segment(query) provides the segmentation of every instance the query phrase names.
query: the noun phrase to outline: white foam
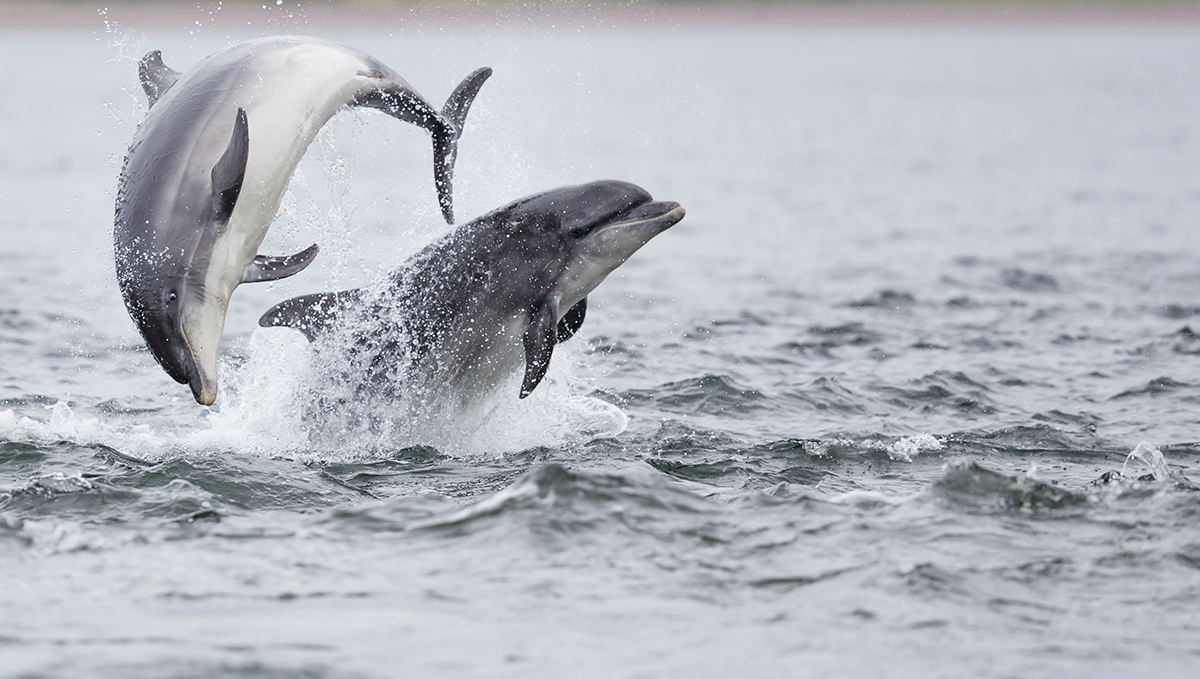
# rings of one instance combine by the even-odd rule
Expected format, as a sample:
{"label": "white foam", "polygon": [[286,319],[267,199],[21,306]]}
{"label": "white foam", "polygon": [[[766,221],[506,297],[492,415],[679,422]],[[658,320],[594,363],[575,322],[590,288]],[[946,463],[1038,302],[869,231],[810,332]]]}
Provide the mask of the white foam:
{"label": "white foam", "polygon": [[893,460],[901,460],[911,463],[914,457],[925,451],[932,450],[941,450],[944,446],[944,440],[939,439],[928,433],[924,433],[913,436],[903,437],[891,444],[882,447]]}
{"label": "white foam", "polygon": [[[529,398],[517,400],[517,375],[493,394],[464,409],[442,403],[417,411],[412,403],[386,403],[343,400],[339,405],[377,426],[323,432],[307,415],[309,405],[328,387],[310,344],[296,331],[280,328],[257,329],[251,338],[249,359],[242,366],[222,366],[221,409],[209,417],[210,429],[185,436],[185,448],[230,448],[275,456],[328,460],[371,458],[384,451],[429,444],[445,454],[460,456],[500,455],[542,446],[560,446],[592,438],[618,435],[627,427],[627,416],[616,406],[580,393],[585,385],[573,377],[574,357],[569,350],[559,350],[545,379]],[[340,418],[341,423],[356,421],[356,417]]]}
{"label": "white foam", "polygon": [[[629,420],[618,407],[584,393],[590,389],[586,381],[574,376],[578,358],[568,347],[556,352],[555,360],[539,388],[526,399],[516,399],[520,375],[468,409],[442,408],[421,414],[417,423],[399,421],[381,431],[315,432],[305,413],[322,376],[313,370],[314,351],[298,332],[281,327],[256,330],[250,339],[249,358],[241,365],[222,365],[221,400],[206,418],[174,427],[146,424],[122,424],[75,413],[64,400],[49,407],[46,419],[14,414],[13,410],[0,411],[0,439],[44,444],[66,441],[80,445],[101,444],[146,461],[235,453],[309,461],[346,461],[376,458],[391,451],[417,445],[431,445],[444,454],[462,457],[499,456],[538,447],[560,447],[600,437],[616,436],[625,430]],[[387,404],[347,403],[346,408],[376,409],[366,415],[403,417],[412,413],[402,408],[387,413]]]}

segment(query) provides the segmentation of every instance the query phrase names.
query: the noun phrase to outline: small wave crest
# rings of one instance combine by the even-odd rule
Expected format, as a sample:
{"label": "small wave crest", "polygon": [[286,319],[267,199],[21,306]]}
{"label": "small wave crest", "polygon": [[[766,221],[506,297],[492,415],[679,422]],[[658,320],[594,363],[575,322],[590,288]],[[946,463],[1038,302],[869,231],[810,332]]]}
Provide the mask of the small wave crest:
{"label": "small wave crest", "polygon": [[450,509],[423,501],[423,507],[438,510],[424,517],[414,515],[412,498],[398,498],[383,505],[366,506],[332,513],[322,521],[343,529],[392,532],[416,531],[460,535],[493,530],[498,522],[512,521],[544,537],[590,531],[627,530],[635,533],[670,534],[673,525],[680,517],[717,512],[717,506],[663,478],[634,469],[616,473],[570,470],[555,462],[536,467],[507,487],[485,499],[465,507]]}

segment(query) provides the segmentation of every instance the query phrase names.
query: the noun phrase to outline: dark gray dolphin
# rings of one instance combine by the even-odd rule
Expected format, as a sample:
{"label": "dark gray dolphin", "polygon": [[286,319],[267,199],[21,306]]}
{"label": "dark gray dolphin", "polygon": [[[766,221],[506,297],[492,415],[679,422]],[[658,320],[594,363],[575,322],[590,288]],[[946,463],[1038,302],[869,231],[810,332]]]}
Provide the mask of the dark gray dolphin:
{"label": "dark gray dolphin", "polygon": [[435,180],[444,217],[452,223],[451,183],[457,144],[468,109],[491,69],[480,69],[465,78],[439,113],[392,70],[361,51],[308,37],[271,37],[240,43],[214,53],[182,75],[166,67],[156,50],[142,59],[138,73],[152,108],[133,137],[120,177],[114,231],[116,270],[124,301],[152,354],[174,380],[189,384],[198,403],[212,404],[217,394],[217,355],[229,298],[240,283],[275,280],[298,273],[316,257],[316,245],[292,257],[264,257],[257,253],[294,169],[321,126],[345,106],[369,106],[429,130],[433,135]]}
{"label": "dark gray dolphin", "polygon": [[[584,321],[588,294],[645,243],[682,219],[686,211],[675,202],[655,202],[645,190],[626,182],[602,181],[579,186],[565,187],[523,198],[466,224],[422,250],[391,274],[385,286],[302,296],[282,302],[260,317],[260,326],[290,326],[303,332],[311,341],[331,336],[331,344],[351,352],[344,365],[362,371],[360,388],[382,391],[396,386],[421,392],[422,401],[436,403],[448,397],[464,404],[489,392],[525,364],[519,398],[526,398],[545,376],[555,345],[571,337]],[[349,337],[334,334],[345,329]]]}

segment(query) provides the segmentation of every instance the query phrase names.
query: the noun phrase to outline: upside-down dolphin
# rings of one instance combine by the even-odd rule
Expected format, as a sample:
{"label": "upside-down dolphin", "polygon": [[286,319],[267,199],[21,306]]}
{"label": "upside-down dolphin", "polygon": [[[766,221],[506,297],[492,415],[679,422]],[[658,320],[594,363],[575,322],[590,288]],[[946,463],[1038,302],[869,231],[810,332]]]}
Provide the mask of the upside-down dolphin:
{"label": "upside-down dolphin", "polygon": [[419,392],[422,403],[446,403],[447,397],[462,404],[490,392],[525,365],[518,398],[528,397],[546,374],[555,345],[571,337],[584,321],[589,293],[649,240],[681,220],[686,212],[677,202],[655,202],[645,190],[626,182],[603,181],[561,188],[523,198],[461,226],[424,249],[391,274],[384,286],[302,296],[280,303],[260,317],[260,326],[290,326],[315,341],[349,327],[350,337],[339,337],[331,349],[348,351],[345,366],[363,373],[354,379],[361,389],[385,391],[397,388]]}
{"label": "upside-down dolphin", "polygon": [[435,181],[444,218],[453,224],[451,184],[457,144],[468,109],[491,70],[484,68],[471,73],[455,90],[439,113],[393,70],[364,53],[332,42],[306,37],[272,37],[243,42],[214,53],[181,75],[165,66],[157,50],[140,60],[139,76],[151,108],[133,137],[120,177],[113,234],[117,276],[126,306],[154,357],[175,381],[189,384],[197,403],[212,405],[217,394],[217,355],[230,296],[240,283],[275,280],[295,274],[307,266],[318,252],[315,245],[291,257],[265,257],[257,253],[296,165],[321,127],[345,106],[369,106],[432,132]]}

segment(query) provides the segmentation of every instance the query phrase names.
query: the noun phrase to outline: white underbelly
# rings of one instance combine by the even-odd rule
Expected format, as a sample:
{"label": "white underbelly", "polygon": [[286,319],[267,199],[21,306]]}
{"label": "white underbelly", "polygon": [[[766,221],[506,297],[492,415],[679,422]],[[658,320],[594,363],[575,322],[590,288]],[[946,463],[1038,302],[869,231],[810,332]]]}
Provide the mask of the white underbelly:
{"label": "white underbelly", "polygon": [[301,43],[262,56],[254,74],[235,85],[229,93],[230,121],[238,107],[246,109],[249,144],[246,172],[240,194],[231,217],[214,244],[206,287],[227,297],[240,281],[244,269],[255,256],[272,222],[291,177],[311,142],[330,118],[376,81],[365,74],[368,66],[354,55],[321,43]]}

